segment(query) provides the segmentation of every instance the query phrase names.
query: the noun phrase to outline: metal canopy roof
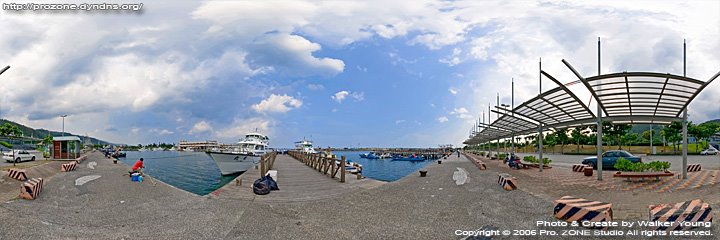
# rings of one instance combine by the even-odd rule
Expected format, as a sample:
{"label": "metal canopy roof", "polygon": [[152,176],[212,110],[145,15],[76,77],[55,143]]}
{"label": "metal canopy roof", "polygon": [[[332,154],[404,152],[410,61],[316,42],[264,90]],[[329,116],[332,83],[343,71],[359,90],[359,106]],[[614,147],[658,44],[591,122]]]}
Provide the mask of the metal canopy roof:
{"label": "metal canopy roof", "polygon": [[584,78],[566,61],[561,61],[582,81],[600,105],[601,109],[605,113],[604,118],[617,123],[655,123],[668,124],[673,121],[682,121],[681,114],[688,105],[702,90],[719,76],[720,72],[706,82],[691,78],[665,73],[641,72],[628,72],[614,73]]}
{"label": "metal canopy roof", "polygon": [[[561,61],[570,69],[587,88],[600,106],[604,113],[603,120],[611,121],[615,123],[643,123],[668,124],[674,121],[681,121],[681,113],[697,95],[712,82],[720,76],[719,72],[706,81],[665,73],[641,72],[625,72],[608,74],[585,78],[580,75],[566,60]],[[495,111],[502,116],[463,143],[468,144],[476,144],[523,134],[535,132],[540,122],[546,128],[561,128],[595,124],[596,116],[588,107],[580,101],[574,93],[552,76],[541,70],[541,74],[554,82],[559,86],[523,103],[511,111],[514,116]]]}

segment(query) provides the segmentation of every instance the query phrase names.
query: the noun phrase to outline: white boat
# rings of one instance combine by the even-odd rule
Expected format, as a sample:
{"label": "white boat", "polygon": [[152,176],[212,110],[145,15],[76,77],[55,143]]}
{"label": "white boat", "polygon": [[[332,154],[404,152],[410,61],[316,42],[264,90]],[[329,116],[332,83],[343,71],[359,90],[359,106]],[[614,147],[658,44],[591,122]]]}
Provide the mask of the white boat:
{"label": "white boat", "polygon": [[259,162],[261,156],[268,152],[270,149],[268,148],[269,140],[267,136],[259,133],[247,133],[244,138],[240,140],[235,148],[231,149],[215,149],[206,152],[216,163],[221,172],[222,175],[229,175],[246,171]]}
{"label": "white boat", "polygon": [[317,153],[314,148],[313,145],[312,141],[304,139],[301,141],[295,142],[295,144],[296,150],[297,150],[302,153],[308,153],[313,154]]}

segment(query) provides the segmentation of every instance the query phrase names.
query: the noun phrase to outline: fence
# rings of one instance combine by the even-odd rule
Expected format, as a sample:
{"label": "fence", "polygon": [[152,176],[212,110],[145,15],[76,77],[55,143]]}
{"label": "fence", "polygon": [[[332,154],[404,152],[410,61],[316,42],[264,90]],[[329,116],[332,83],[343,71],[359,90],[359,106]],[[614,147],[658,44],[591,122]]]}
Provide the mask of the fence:
{"label": "fence", "polygon": [[260,175],[261,177],[266,175],[268,171],[268,170],[272,169],[276,158],[276,152],[269,152],[262,156],[261,157],[259,162],[260,166]]}
{"label": "fence", "polygon": [[[292,157],[300,161],[306,165],[334,179],[339,175],[340,181],[342,183],[347,182],[345,181],[346,173],[345,169],[346,163],[346,157],[342,156],[340,160],[333,158],[324,157],[319,154],[315,154],[303,153],[295,151],[289,151],[288,154]],[[335,163],[339,160],[339,164]]]}

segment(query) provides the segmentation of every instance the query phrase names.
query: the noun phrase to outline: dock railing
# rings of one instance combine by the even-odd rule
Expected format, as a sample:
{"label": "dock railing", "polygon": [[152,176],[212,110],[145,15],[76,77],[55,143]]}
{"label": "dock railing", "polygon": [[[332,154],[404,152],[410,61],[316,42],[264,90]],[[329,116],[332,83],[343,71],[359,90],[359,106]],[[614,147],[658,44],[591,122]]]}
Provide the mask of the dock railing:
{"label": "dock railing", "polygon": [[[346,182],[345,179],[346,175],[345,166],[347,161],[345,156],[343,156],[339,159],[324,157],[319,154],[315,154],[303,153],[296,151],[289,151],[288,154],[292,157],[300,161],[306,165],[331,178],[336,179],[339,172],[339,181],[342,183]],[[340,162],[340,165],[336,164],[336,160]]]}
{"label": "dock railing", "polygon": [[277,153],[273,151],[265,154],[261,157],[259,162],[260,166],[260,173],[261,177],[266,175],[268,171],[268,170],[272,169],[273,166],[277,155]]}

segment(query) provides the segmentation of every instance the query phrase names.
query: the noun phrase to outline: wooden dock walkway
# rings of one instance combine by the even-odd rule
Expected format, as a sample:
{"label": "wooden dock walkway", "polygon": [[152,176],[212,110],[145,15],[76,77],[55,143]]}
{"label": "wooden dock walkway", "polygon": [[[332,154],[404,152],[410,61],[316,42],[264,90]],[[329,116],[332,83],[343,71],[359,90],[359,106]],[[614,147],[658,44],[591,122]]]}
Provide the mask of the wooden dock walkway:
{"label": "wooden dock walkway", "polygon": [[[380,181],[368,178],[358,180],[356,175],[347,173],[345,183],[341,183],[339,180],[331,178],[293,158],[288,155],[277,155],[274,165],[272,169],[278,171],[277,182],[280,190],[273,191],[269,194],[265,195],[257,195],[252,192],[252,183],[261,176],[259,169],[253,168],[242,174],[234,181],[217,190],[210,194],[210,197],[224,199],[234,199],[267,202],[286,202],[309,201],[332,198],[347,194],[352,192],[370,189],[383,185],[385,182]],[[241,185],[237,185],[237,180],[241,180]]]}

